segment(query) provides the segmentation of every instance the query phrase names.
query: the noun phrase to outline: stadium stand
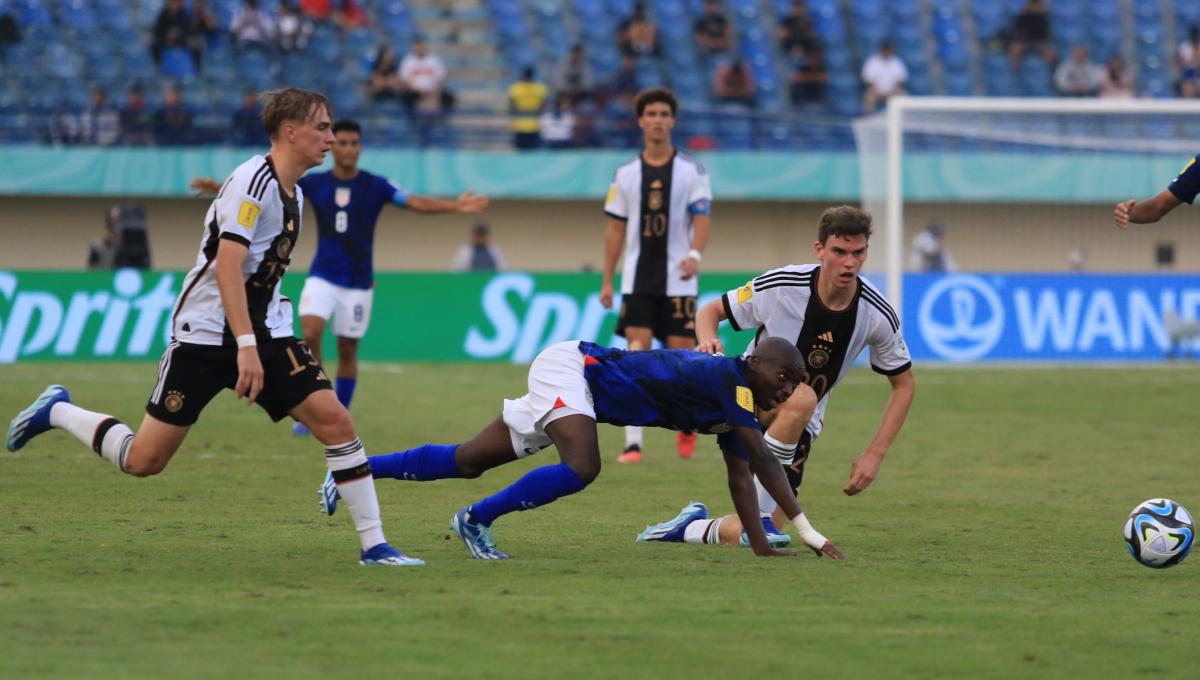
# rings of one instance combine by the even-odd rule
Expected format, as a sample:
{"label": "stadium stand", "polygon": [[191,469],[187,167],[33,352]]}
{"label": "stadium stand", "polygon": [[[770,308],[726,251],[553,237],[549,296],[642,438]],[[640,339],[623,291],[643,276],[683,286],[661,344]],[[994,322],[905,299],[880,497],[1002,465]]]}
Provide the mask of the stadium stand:
{"label": "stadium stand", "polygon": [[[596,80],[598,95],[579,112],[593,122],[595,144],[622,147],[638,141],[628,133],[629,113],[626,101],[608,95],[619,67],[618,28],[635,7],[631,0],[360,0],[368,25],[343,28],[328,20],[317,21],[304,50],[237,49],[227,27],[244,0],[210,0],[207,4],[221,29],[204,39],[202,64],[181,47],[164,50],[160,64],[152,58],[153,29],[164,0],[0,0],[0,14],[13,17],[20,40],[0,48],[0,143],[54,143],[50,122],[83,111],[94,88],[123,93],[136,83],[145,91],[149,107],[157,110],[167,87],[178,86],[194,116],[193,143],[236,143],[238,135],[228,125],[246,87],[261,90],[288,84],[318,89],[330,95],[337,114],[362,119],[369,145],[508,148],[507,88],[527,65],[552,75],[574,44],[582,45]],[[734,33],[734,47],[725,54],[699,55],[691,32],[704,0],[657,0],[645,4],[660,46],[656,53],[636,55],[637,86],[668,85],[678,93],[683,112],[679,123],[681,142],[702,148],[845,149],[853,144],[847,121],[861,113],[860,67],[884,39],[891,40],[909,70],[908,92],[919,95],[1052,96],[1054,66],[1037,54],[1026,54],[1014,70],[1006,51],[1013,20],[1025,0],[809,0],[803,4],[817,37],[829,78],[823,101],[796,109],[788,100],[793,61],[776,36],[795,0],[724,0],[722,6]],[[1084,45],[1098,64],[1120,54],[1127,64],[1136,96],[1177,97],[1179,72],[1174,53],[1190,26],[1200,24],[1200,4],[1192,0],[1049,0],[1047,6],[1054,48],[1062,59],[1074,44]],[[415,121],[395,102],[371,100],[364,87],[379,45],[391,45],[401,57],[415,35],[423,35],[448,68],[447,87],[458,99],[453,112],[439,121]],[[753,108],[723,106],[712,93],[713,71],[735,57],[750,67],[757,88]],[[277,20],[280,0],[261,0],[261,8]]]}

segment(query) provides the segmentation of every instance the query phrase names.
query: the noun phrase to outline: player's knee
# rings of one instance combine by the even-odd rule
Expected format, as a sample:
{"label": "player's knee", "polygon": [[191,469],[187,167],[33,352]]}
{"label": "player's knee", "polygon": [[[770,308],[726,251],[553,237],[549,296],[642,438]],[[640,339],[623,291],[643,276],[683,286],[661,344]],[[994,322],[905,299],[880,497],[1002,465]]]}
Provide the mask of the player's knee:
{"label": "player's knee", "polygon": [[337,350],[339,363],[354,362],[357,357],[357,342],[346,342],[338,341]]}
{"label": "player's knee", "polygon": [[140,451],[131,449],[127,455],[122,469],[126,474],[136,477],[149,477],[159,474],[166,468],[169,458],[151,454],[147,455]]}
{"label": "player's knee", "polygon": [[801,384],[797,387],[789,398],[780,406],[781,414],[792,420],[800,421],[806,424],[810,419],[816,408],[818,401],[816,394],[809,386]]}
{"label": "player's knee", "polygon": [[348,411],[340,406],[337,408],[323,409],[315,413],[306,424],[318,440],[327,445],[342,443],[353,440],[356,436],[353,422]]}
{"label": "player's knee", "polygon": [[598,454],[595,458],[590,457],[586,459],[570,461],[568,465],[584,485],[590,485],[599,475],[601,468],[601,462]]}

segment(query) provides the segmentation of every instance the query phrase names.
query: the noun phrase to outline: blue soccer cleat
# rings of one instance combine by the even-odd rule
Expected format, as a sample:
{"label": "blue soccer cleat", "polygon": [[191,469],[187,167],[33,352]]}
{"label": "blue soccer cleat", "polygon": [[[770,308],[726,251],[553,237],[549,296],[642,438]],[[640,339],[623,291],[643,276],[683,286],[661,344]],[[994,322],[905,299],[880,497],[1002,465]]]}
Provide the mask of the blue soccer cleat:
{"label": "blue soccer cleat", "polygon": [[482,524],[468,520],[469,506],[459,510],[453,517],[451,523],[451,528],[464,542],[471,555],[477,559],[490,560],[508,559],[508,555],[496,549],[496,547],[491,535],[491,528]]}
{"label": "blue soccer cleat", "polygon": [[705,505],[699,502],[691,502],[674,518],[666,522],[649,526],[637,536],[636,542],[660,541],[665,542],[684,542],[684,530],[688,525],[697,520],[702,520],[708,518],[708,511]]}
{"label": "blue soccer cleat", "polygon": [[[792,541],[791,536],[779,530],[774,524],[770,516],[761,517],[762,524],[769,546],[773,548],[780,548],[789,546]],[[743,547],[749,547],[749,539],[744,529],[740,538],[739,545]]]}
{"label": "blue soccer cleat", "polygon": [[319,503],[322,513],[328,516],[332,516],[336,512],[338,502],[341,498],[331,472],[327,471],[321,487],[318,492],[320,499]]}
{"label": "blue soccer cleat", "polygon": [[293,424],[291,431],[293,435],[300,437],[308,436],[310,434],[310,430],[301,422],[298,421]]}
{"label": "blue soccer cleat", "polygon": [[6,445],[9,451],[17,451],[27,444],[32,438],[52,428],[50,421],[50,412],[53,405],[59,402],[70,402],[70,397],[66,388],[61,385],[51,385],[45,389],[33,403],[18,414],[11,422],[7,432]]}
{"label": "blue soccer cleat", "polygon": [[426,562],[417,558],[408,556],[398,551],[387,543],[380,543],[361,553],[360,564],[364,566],[423,566]]}

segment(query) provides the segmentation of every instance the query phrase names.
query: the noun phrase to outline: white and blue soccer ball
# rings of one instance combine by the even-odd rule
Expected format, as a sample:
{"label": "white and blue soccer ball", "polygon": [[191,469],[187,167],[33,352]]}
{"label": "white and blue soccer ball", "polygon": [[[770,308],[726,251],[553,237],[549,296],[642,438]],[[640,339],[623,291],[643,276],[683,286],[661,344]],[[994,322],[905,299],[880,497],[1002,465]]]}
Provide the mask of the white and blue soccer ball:
{"label": "white and blue soccer ball", "polygon": [[1191,516],[1185,508],[1173,500],[1162,498],[1143,501],[1130,513],[1124,529],[1124,534],[1126,545],[1134,559],[1145,566],[1153,568],[1164,568],[1176,565],[1188,555],[1193,547],[1195,530]]}

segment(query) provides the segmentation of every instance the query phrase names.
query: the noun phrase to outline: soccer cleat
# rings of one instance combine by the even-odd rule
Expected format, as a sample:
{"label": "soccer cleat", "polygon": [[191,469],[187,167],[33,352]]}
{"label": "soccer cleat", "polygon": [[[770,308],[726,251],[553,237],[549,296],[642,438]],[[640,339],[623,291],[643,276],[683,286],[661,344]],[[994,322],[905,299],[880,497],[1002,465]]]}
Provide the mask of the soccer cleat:
{"label": "soccer cleat", "polygon": [[638,463],[642,461],[642,456],[640,446],[636,445],[628,446],[623,453],[617,457],[617,463]]}
{"label": "soccer cleat", "polygon": [[422,566],[426,563],[418,558],[408,556],[398,551],[387,543],[381,543],[361,552],[360,565],[367,566]]}
{"label": "soccer cleat", "polygon": [[61,385],[51,385],[46,388],[32,404],[20,412],[11,422],[7,432],[6,445],[8,450],[14,452],[22,448],[34,437],[52,428],[50,421],[50,412],[54,404],[61,402],[70,402],[70,397],[66,388]]}
{"label": "soccer cleat", "polygon": [[694,454],[697,442],[697,435],[693,433],[678,432],[677,435],[677,452],[680,457],[686,459],[690,459]]}
{"label": "soccer cleat", "polygon": [[310,434],[310,430],[302,423],[297,421],[293,425],[291,431],[293,435],[300,437],[308,436]]}
{"label": "soccer cleat", "polygon": [[[792,540],[791,536],[779,530],[773,523],[771,517],[764,515],[761,519],[762,524],[769,546],[775,548],[780,548],[785,547],[791,544]],[[744,530],[743,531],[740,538],[739,545],[743,547],[749,547],[749,541],[748,536]]]}
{"label": "soccer cleat", "polygon": [[507,559],[508,555],[496,549],[496,547],[491,535],[491,528],[482,524],[473,522],[468,519],[469,507],[464,507],[453,516],[450,527],[464,542],[471,555],[478,559],[490,560]]}
{"label": "soccer cleat", "polygon": [[331,472],[327,471],[326,475],[318,492],[320,499],[319,503],[322,513],[328,516],[332,516],[336,512],[338,502],[341,497]]}
{"label": "soccer cleat", "polygon": [[708,518],[708,511],[705,505],[699,502],[691,502],[674,518],[666,522],[649,526],[637,536],[636,542],[660,541],[667,542],[684,542],[684,530],[688,525],[697,520],[702,520]]}

